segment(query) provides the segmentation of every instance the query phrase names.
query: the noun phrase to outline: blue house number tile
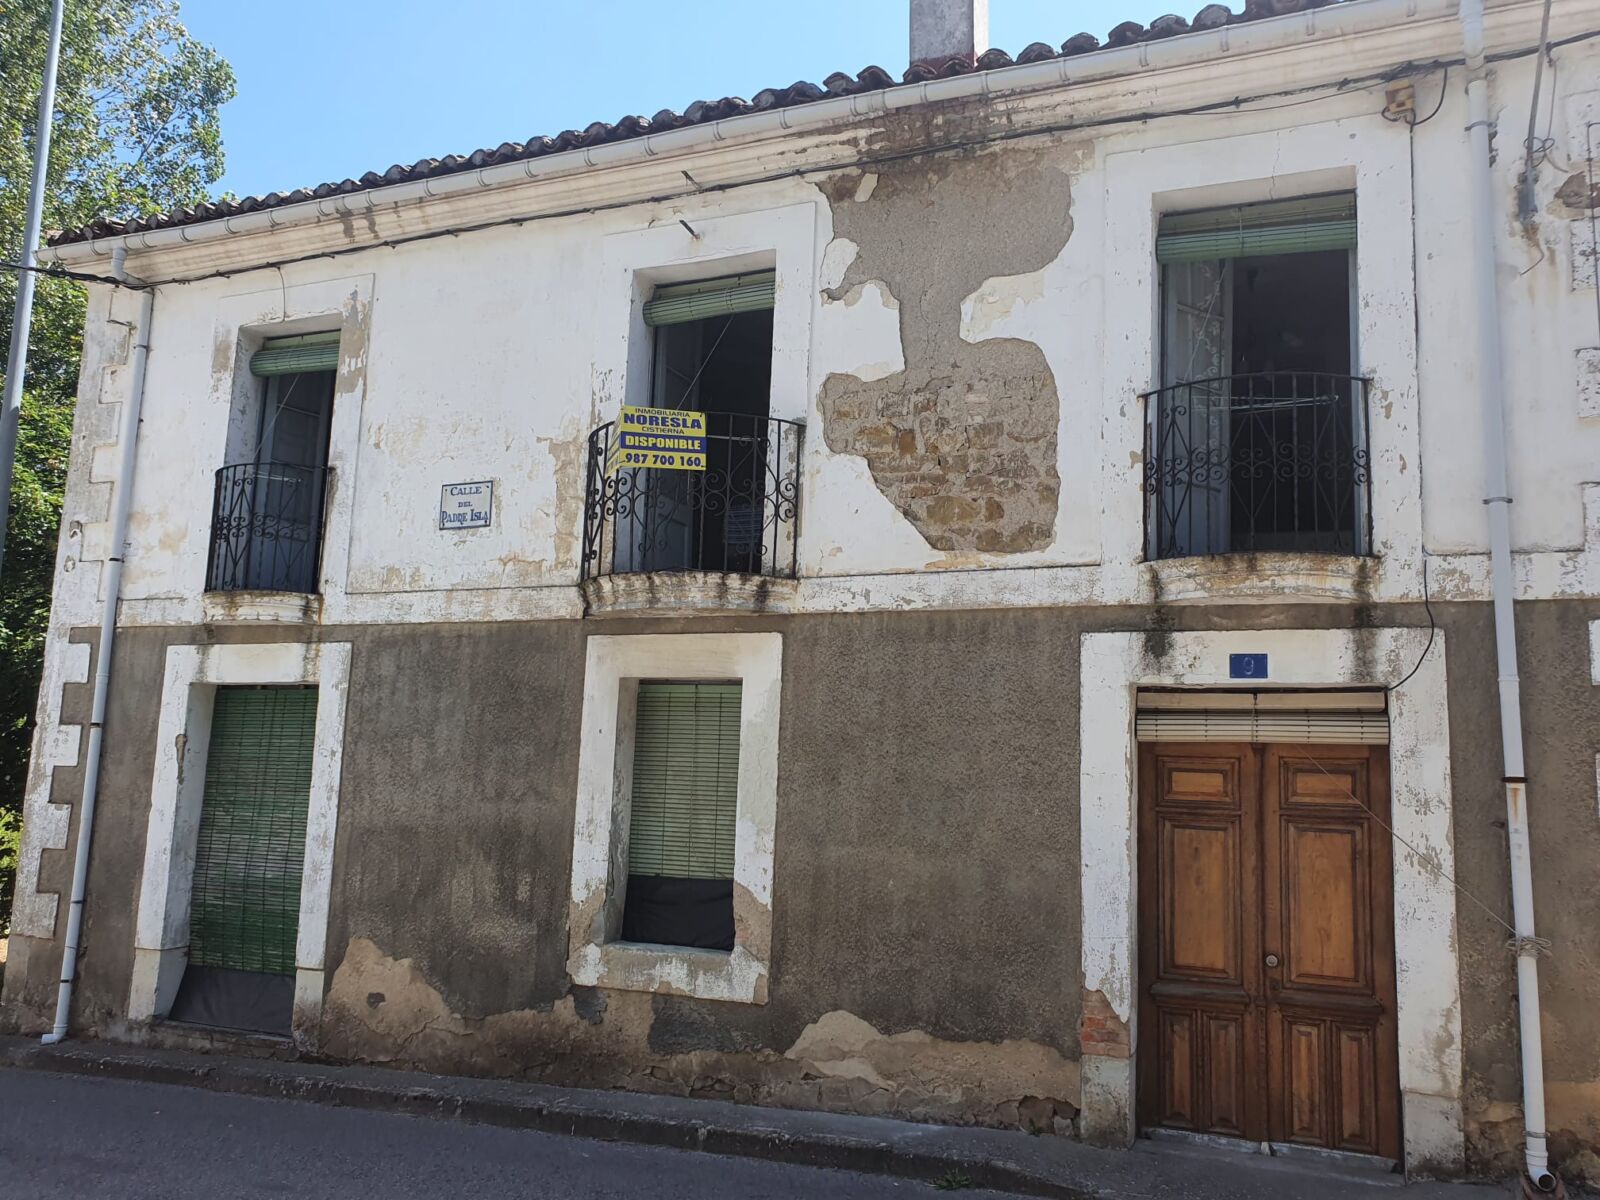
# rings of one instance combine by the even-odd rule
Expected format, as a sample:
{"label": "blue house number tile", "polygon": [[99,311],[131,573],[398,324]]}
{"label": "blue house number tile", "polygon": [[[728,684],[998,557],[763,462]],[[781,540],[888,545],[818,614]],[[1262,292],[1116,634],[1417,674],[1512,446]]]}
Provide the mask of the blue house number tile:
{"label": "blue house number tile", "polygon": [[1268,655],[1264,653],[1237,653],[1229,655],[1229,678],[1240,679],[1265,679],[1268,675]]}

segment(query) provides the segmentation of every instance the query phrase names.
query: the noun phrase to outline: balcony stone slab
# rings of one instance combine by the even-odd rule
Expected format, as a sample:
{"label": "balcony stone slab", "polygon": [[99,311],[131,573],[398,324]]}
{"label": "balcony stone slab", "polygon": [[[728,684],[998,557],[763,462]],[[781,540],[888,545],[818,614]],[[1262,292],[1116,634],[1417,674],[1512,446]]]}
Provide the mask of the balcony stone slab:
{"label": "balcony stone slab", "polygon": [[1149,592],[1158,603],[1213,602],[1223,601],[1284,603],[1334,601],[1360,604],[1371,600],[1381,561],[1374,557],[1297,552],[1241,552],[1203,556],[1164,559],[1142,564]]}
{"label": "balcony stone slab", "polygon": [[207,624],[257,624],[264,623],[314,625],[320,622],[323,602],[321,595],[275,591],[235,590],[205,592],[202,598],[203,621]]}
{"label": "balcony stone slab", "polygon": [[795,579],[720,572],[677,571],[626,573],[602,576],[582,582],[581,589],[588,616],[658,616],[719,614],[786,613],[794,610],[799,587]]}

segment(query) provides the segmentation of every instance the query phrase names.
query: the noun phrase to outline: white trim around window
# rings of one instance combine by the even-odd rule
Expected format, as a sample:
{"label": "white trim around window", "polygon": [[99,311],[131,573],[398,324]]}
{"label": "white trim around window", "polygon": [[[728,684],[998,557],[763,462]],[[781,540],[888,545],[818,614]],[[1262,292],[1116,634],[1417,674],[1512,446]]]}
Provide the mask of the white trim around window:
{"label": "white trim around window", "polygon": [[129,998],[130,1021],[157,1020],[169,1011],[188,960],[190,901],[213,704],[218,685],[313,685],[319,688],[296,953],[296,976],[292,1028],[294,1040],[303,1049],[314,1049],[323,1005],[326,945],[351,653],[350,643],[274,643],[270,644],[178,645],[167,649],[145,856],[136,920],[134,968]]}
{"label": "white trim around window", "polygon": [[[568,970],[575,984],[760,1004],[767,1002],[771,955],[772,891],[783,636],[777,633],[612,636],[594,636],[588,640],[572,868]],[[735,943],[732,952],[624,943],[618,940],[627,870],[627,845],[634,708],[640,679],[739,681],[742,685],[734,878]]]}

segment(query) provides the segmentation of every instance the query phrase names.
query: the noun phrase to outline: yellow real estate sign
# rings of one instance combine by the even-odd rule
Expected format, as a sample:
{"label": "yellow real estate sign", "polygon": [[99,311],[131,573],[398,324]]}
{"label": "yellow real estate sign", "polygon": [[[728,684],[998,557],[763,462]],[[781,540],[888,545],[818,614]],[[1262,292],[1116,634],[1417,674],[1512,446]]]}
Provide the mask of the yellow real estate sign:
{"label": "yellow real estate sign", "polygon": [[701,412],[643,407],[623,406],[617,422],[617,435],[607,467],[608,476],[620,469],[658,469],[700,471],[706,470],[706,416]]}

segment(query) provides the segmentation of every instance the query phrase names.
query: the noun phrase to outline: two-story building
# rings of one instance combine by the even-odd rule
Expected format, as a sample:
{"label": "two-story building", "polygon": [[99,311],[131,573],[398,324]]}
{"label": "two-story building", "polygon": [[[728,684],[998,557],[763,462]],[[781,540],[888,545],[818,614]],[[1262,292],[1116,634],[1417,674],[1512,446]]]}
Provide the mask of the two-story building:
{"label": "two-story building", "polygon": [[48,261],[94,277],[4,999],[8,1028],[166,1045],[249,1044],[346,1060],[1050,1131],[1117,1145],[1139,1136],[1219,1136],[1364,1156],[1421,1174],[1595,1169],[1600,1139],[1600,294],[1595,287],[1600,6],[1595,0],[1256,0],[1006,54],[985,48],[983,3],[913,0],[913,67],[898,79],[877,67],[295,191],[59,234]]}

